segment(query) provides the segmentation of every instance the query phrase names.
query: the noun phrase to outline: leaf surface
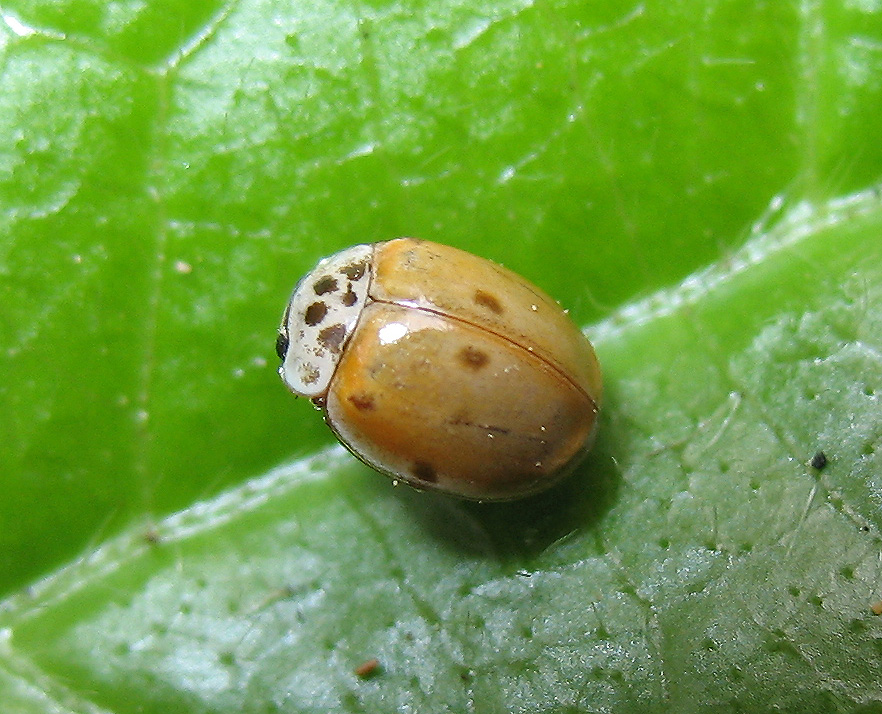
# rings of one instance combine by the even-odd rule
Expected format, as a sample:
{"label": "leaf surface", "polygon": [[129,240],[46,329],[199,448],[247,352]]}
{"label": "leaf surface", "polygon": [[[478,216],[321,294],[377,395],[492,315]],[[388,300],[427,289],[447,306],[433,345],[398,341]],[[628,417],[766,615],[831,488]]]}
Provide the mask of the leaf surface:
{"label": "leaf surface", "polygon": [[[881,621],[869,608],[882,597],[882,407],[882,118],[882,9],[872,2],[535,2],[339,3],[29,0],[0,8],[0,375],[0,702],[15,712],[501,712],[882,711]],[[505,263],[556,296],[594,341],[604,369],[607,397],[594,454],[573,478],[546,494],[513,505],[464,503],[391,485],[338,448],[310,405],[290,398],[275,375],[274,331],[293,283],[321,256],[350,244],[399,235],[439,240]],[[355,671],[374,657],[380,666],[367,678]],[[818,450],[829,460],[821,471],[808,465]]]}

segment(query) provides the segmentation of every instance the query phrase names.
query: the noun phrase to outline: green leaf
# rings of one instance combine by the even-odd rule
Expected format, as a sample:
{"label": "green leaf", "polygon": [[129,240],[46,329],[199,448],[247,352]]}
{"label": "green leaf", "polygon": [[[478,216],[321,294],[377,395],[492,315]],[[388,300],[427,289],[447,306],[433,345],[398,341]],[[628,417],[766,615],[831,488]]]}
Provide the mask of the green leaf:
{"label": "green leaf", "polygon": [[[5,711],[29,713],[182,712],[882,712],[882,621],[870,608],[882,598],[882,9],[876,2],[578,2],[574,0],[407,3],[18,0],[0,8],[0,629],[0,700]],[[578,474],[547,494],[509,505],[465,503],[392,485],[341,450],[308,403],[292,400],[275,375],[274,333],[292,285],[318,258],[344,246],[399,235],[442,241],[502,262],[554,294],[594,340],[608,391],[596,449]],[[380,664],[369,677],[355,671],[374,657]],[[808,464],[818,450],[829,460],[821,471]]]}

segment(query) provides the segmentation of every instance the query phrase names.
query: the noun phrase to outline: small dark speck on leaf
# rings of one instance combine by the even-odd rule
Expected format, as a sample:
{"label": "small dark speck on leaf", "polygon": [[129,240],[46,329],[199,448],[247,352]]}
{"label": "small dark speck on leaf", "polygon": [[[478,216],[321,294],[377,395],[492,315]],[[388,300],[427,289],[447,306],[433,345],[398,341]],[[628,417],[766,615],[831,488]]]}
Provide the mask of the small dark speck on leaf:
{"label": "small dark speck on leaf", "polygon": [[813,469],[820,470],[824,469],[828,462],[826,455],[823,451],[819,451],[814,454],[809,463],[809,464]]}
{"label": "small dark speck on leaf", "polygon": [[377,673],[380,669],[380,664],[378,659],[372,658],[357,666],[354,670],[354,674],[360,678],[365,679],[370,677]]}

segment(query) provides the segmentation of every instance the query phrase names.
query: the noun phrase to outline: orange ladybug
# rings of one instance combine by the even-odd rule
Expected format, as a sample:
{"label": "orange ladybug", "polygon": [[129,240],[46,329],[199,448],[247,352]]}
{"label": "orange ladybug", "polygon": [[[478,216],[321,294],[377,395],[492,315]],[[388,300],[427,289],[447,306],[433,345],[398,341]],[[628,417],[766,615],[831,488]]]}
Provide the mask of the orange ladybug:
{"label": "orange ladybug", "polygon": [[285,312],[277,340],[281,378],[293,393],[310,398],[323,410],[325,420],[343,445],[372,468],[413,486],[477,500],[509,500],[533,494],[551,486],[578,463],[593,443],[602,396],[601,372],[592,345],[553,299],[526,280],[496,263],[444,245],[406,237],[377,243],[356,245],[324,259],[297,284]]}

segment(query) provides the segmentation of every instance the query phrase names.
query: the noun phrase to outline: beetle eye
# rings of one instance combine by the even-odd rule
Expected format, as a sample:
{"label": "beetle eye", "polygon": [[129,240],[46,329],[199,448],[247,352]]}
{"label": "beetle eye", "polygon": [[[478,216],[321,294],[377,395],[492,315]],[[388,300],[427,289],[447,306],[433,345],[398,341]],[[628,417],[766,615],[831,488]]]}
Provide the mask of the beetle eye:
{"label": "beetle eye", "polygon": [[281,360],[284,360],[288,350],[289,345],[289,341],[288,336],[280,332],[277,337],[276,344],[276,352],[278,356]]}

